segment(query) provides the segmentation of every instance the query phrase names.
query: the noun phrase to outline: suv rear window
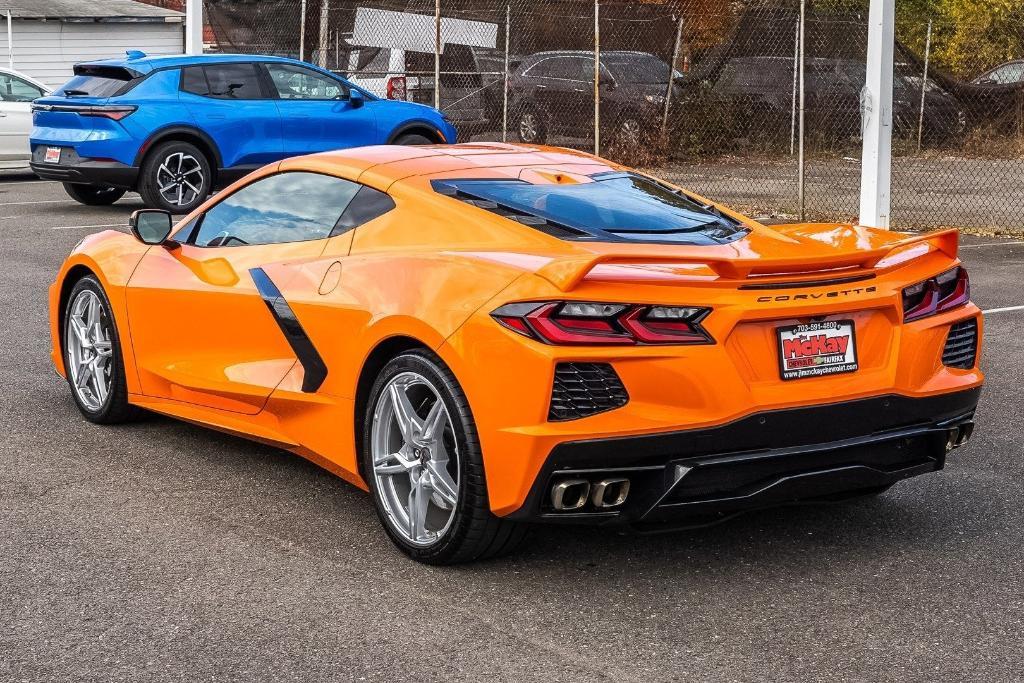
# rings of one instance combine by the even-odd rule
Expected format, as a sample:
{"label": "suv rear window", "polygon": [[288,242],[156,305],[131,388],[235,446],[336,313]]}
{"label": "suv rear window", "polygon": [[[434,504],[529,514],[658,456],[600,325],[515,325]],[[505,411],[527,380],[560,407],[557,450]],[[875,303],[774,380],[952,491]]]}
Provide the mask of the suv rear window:
{"label": "suv rear window", "polygon": [[534,184],[517,180],[434,180],[434,190],[566,239],[578,239],[695,244],[712,244],[732,241],[746,234],[749,230],[736,221],[719,213],[713,206],[706,206],[669,187],[635,174],[612,172],[592,176],[594,182],[571,184]]}
{"label": "suv rear window", "polygon": [[112,67],[101,65],[91,65],[85,64],[74,66],[74,77],[64,84],[56,94],[67,96],[111,97],[126,93],[143,78],[141,74],[122,67]]}

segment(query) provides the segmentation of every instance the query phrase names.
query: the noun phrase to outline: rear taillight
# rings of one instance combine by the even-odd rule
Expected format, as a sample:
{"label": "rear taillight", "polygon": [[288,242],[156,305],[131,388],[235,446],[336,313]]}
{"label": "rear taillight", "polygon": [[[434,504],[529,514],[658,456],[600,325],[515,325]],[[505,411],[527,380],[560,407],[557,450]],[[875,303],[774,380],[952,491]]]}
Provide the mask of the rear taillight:
{"label": "rear taillight", "polygon": [[586,302],[525,302],[505,305],[492,312],[492,317],[505,327],[524,336],[555,345],[680,345],[713,343],[713,339],[700,324],[710,312],[709,308]]}
{"label": "rear taillight", "polygon": [[398,77],[392,77],[388,79],[386,87],[386,98],[390,100],[407,100],[407,86],[405,77],[400,76]]}
{"label": "rear taillight", "polygon": [[958,266],[927,280],[905,288],[902,293],[904,321],[908,322],[944,312],[968,303],[970,296],[969,276],[965,268]]}
{"label": "rear taillight", "polygon": [[136,111],[138,107],[131,105],[79,105],[33,104],[31,108],[33,112],[60,112],[75,113],[81,116],[98,117],[119,121]]}

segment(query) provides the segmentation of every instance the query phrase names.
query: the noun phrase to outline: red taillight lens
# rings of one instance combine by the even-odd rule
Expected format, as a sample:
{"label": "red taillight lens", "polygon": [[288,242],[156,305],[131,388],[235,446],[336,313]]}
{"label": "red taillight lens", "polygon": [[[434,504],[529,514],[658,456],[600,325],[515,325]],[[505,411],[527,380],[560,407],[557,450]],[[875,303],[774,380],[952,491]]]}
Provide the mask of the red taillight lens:
{"label": "red taillight lens", "polygon": [[81,116],[107,118],[118,122],[136,111],[137,107],[133,105],[87,105],[33,104],[31,108],[34,119],[37,112],[60,112],[75,113]]}
{"label": "red taillight lens", "polygon": [[390,100],[406,100],[407,96],[406,77],[392,77],[388,79],[386,87],[386,98]]}
{"label": "red taillight lens", "polygon": [[970,296],[969,276],[965,268],[958,266],[927,280],[905,288],[902,293],[904,322],[908,322],[944,312],[968,303]]}
{"label": "red taillight lens", "polygon": [[714,341],[700,323],[711,312],[708,308],[577,302],[526,302],[504,305],[491,314],[502,325],[522,335],[554,345],[623,345],[708,344]]}

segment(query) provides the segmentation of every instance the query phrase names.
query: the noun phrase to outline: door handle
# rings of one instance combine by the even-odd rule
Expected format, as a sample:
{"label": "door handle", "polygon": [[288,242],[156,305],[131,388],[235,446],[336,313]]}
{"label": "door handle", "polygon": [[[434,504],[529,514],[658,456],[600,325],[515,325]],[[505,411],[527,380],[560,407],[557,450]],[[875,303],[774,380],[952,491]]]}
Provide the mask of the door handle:
{"label": "door handle", "polygon": [[546,89],[547,87],[546,85],[542,84],[537,84],[535,87],[538,89]]}

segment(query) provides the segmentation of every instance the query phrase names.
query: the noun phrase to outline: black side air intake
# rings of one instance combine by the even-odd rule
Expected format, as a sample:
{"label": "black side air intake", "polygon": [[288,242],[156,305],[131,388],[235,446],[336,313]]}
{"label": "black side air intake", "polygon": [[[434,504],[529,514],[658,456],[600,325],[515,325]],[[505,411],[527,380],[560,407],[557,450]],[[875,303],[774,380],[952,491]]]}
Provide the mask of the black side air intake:
{"label": "black side air intake", "polygon": [[606,363],[582,363],[569,362],[556,364],[553,387],[548,419],[552,421],[565,421],[577,419],[618,408],[626,404],[629,399],[626,389],[612,366]]}
{"label": "black side air intake", "polygon": [[978,327],[976,319],[969,319],[952,325],[948,334],[942,357],[942,361],[945,366],[960,369],[971,369],[975,366],[978,346]]}

